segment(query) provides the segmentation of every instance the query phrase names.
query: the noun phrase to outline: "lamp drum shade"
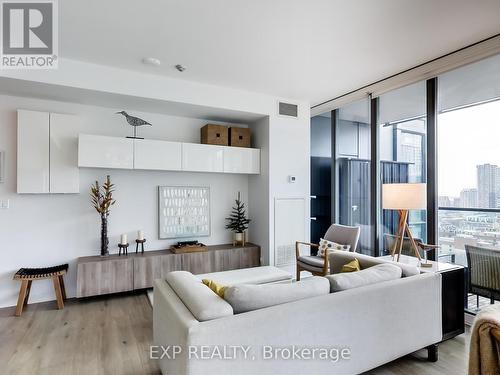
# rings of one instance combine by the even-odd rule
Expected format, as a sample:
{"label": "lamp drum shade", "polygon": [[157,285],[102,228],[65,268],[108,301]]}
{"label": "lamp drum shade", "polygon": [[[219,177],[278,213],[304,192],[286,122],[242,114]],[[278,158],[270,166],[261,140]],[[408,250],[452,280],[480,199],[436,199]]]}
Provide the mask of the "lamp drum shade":
{"label": "lamp drum shade", "polygon": [[422,210],[427,208],[426,183],[395,183],[393,184],[383,184],[382,189],[382,205],[383,209],[402,210]]}

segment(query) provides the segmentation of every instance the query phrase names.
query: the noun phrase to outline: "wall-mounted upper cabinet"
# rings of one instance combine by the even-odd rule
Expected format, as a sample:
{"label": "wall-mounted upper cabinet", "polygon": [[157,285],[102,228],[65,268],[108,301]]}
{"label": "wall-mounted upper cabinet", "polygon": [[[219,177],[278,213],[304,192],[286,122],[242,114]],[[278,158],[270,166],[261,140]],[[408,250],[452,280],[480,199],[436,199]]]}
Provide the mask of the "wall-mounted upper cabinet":
{"label": "wall-mounted upper cabinet", "polygon": [[78,166],[81,167],[107,168],[122,169],[133,169],[134,165],[134,139],[114,137],[80,134],[78,146]]}
{"label": "wall-mounted upper cabinet", "polygon": [[50,169],[49,150],[50,144],[49,117],[49,113],[23,110],[18,110],[17,159],[17,193],[49,193],[49,175]]}
{"label": "wall-mounted upper cabinet", "polygon": [[224,172],[224,163],[223,159],[224,155],[224,147],[211,145],[200,144],[182,143],[182,170],[186,171],[203,172]]}
{"label": "wall-mounted upper cabinet", "polygon": [[260,150],[258,149],[235,147],[224,147],[224,173],[235,173],[256,174],[260,174]]}
{"label": "wall-mounted upper cabinet", "polygon": [[135,139],[134,142],[134,169],[153,170],[169,170],[174,171],[181,170],[182,166],[182,144],[177,142],[170,142],[157,140]]}
{"label": "wall-mounted upper cabinet", "polygon": [[79,193],[79,176],[77,148],[78,146],[78,124],[79,118],[73,115],[50,113],[50,193]]}
{"label": "wall-mounted upper cabinet", "polygon": [[78,150],[78,166],[83,167],[152,170],[198,172],[253,174],[260,174],[260,150],[257,149],[164,141],[160,140],[132,139],[103,136],[80,134]]}
{"label": "wall-mounted upper cabinet", "polygon": [[44,193],[79,193],[79,171],[77,165],[77,148],[78,120],[77,116],[25,110],[18,110],[17,193],[37,194]]}

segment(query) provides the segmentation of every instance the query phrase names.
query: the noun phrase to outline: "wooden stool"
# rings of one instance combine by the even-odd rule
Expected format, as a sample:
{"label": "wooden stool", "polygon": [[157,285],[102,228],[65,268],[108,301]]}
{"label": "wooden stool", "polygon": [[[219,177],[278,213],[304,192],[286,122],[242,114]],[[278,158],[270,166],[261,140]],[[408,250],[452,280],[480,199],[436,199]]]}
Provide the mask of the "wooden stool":
{"label": "wooden stool", "polygon": [[15,316],[20,316],[25,305],[27,304],[30,292],[32,281],[52,278],[55,291],[58,309],[64,309],[64,301],[66,298],[66,294],[63,277],[67,272],[68,264],[64,264],[46,268],[22,268],[18,270],[14,276],[13,280],[21,280],[21,284]]}

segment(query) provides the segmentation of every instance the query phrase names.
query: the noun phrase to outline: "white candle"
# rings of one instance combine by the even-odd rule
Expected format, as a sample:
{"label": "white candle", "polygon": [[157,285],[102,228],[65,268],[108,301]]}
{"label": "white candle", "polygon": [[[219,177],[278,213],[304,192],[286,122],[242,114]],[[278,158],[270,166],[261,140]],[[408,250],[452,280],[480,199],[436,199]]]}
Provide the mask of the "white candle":
{"label": "white candle", "polygon": [[127,234],[122,234],[121,237],[121,244],[123,245],[127,244]]}
{"label": "white candle", "polygon": [[144,240],[144,234],[143,230],[138,230],[137,235],[137,239],[140,240]]}

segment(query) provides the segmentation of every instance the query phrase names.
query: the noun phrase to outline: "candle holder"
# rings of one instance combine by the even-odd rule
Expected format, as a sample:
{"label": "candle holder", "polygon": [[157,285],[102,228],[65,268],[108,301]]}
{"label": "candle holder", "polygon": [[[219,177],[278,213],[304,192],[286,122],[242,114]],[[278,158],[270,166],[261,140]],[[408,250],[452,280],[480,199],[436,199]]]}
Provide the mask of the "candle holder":
{"label": "candle holder", "polygon": [[141,247],[141,253],[144,253],[144,244],[146,241],[146,239],[141,239],[143,240],[137,239],[136,240],[136,253],[138,253],[139,245],[140,243]]}
{"label": "candle holder", "polygon": [[119,243],[118,245],[119,249],[119,256],[121,256],[122,251],[125,256],[128,255],[128,251],[129,243],[123,244]]}

